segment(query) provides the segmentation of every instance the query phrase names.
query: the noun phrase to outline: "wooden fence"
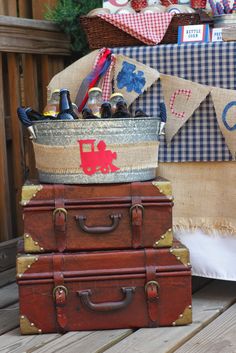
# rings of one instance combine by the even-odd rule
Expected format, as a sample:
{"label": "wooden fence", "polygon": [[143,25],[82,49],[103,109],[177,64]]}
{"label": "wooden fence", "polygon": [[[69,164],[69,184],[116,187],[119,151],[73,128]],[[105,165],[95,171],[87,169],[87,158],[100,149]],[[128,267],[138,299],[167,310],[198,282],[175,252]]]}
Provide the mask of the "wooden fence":
{"label": "wooden fence", "polygon": [[[61,33],[56,25],[48,21],[26,19],[9,16],[0,16],[0,141],[1,145],[0,154],[0,242],[22,235],[22,210],[19,202],[22,184],[28,176],[32,178],[36,176],[34,160],[31,143],[28,137],[28,133],[23,129],[17,118],[16,110],[19,105],[30,106],[37,110],[41,111],[46,102],[47,86],[51,78],[65,67],[65,58],[70,55],[70,41],[65,35]],[[0,11],[4,10],[7,15],[16,15],[21,12],[28,13],[47,1],[16,1],[11,0],[7,1],[0,1]],[[30,9],[29,4],[34,5]]]}
{"label": "wooden fence", "polygon": [[56,5],[57,1],[58,0],[0,0],[0,15],[11,16],[26,18],[38,19],[39,20],[44,19],[44,15],[47,10],[47,6],[52,8]]}

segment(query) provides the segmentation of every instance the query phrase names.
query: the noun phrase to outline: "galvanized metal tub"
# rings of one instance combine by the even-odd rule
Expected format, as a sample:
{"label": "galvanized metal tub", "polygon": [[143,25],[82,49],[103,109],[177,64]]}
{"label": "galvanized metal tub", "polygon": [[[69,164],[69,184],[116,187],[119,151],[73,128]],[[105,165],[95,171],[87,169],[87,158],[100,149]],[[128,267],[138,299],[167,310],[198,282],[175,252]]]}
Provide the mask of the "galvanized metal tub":
{"label": "galvanized metal tub", "polygon": [[223,14],[225,15],[214,16],[213,18],[214,24],[214,28],[221,28],[232,27],[236,27],[236,14]]}
{"label": "galvanized metal tub", "polygon": [[35,122],[33,126],[36,138],[33,141],[36,164],[39,180],[46,183],[82,184],[99,183],[115,183],[150,180],[155,178],[158,158],[160,119],[156,117],[146,117],[144,118],[79,120],[73,121],[57,121]]}

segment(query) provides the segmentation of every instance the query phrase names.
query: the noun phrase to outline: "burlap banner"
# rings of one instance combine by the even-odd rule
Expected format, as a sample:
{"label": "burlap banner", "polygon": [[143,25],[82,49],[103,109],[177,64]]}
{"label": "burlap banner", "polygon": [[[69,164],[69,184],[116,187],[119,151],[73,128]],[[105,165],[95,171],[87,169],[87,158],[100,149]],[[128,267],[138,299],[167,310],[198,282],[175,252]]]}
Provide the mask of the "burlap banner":
{"label": "burlap banner", "polygon": [[[124,96],[127,102],[128,106],[135,101],[136,98],[150,87],[154,82],[160,78],[167,112],[167,120],[165,128],[166,140],[169,144],[174,136],[192,115],[209,93],[211,92],[219,126],[222,133],[225,138],[225,141],[234,159],[236,159],[236,121],[235,117],[236,111],[236,91],[203,85],[187,80],[175,76],[165,75],[150,67],[128,57],[121,55],[116,55],[116,60],[114,74],[114,84],[115,92],[121,92]],[[88,55],[80,59],[53,77],[49,84],[48,89],[49,93],[58,88],[65,87],[70,90],[72,102],[74,100],[78,90],[85,76],[89,74],[94,64],[96,58],[99,51],[95,50]]]}
{"label": "burlap banner", "polygon": [[115,92],[120,92],[123,94],[128,106],[141,94],[149,88],[160,76],[158,71],[137,61],[125,56],[121,55],[117,55],[116,59],[114,79]]}
{"label": "burlap banner", "polygon": [[[159,77],[159,72],[137,61],[122,55],[115,55],[116,59],[114,76],[115,86],[115,92],[121,92],[124,96],[127,102],[128,106],[141,94],[151,86]],[[78,60],[63,70],[53,77],[48,86],[48,97],[54,89],[65,87],[69,89],[72,101],[74,102],[79,88],[83,80],[91,71],[95,62],[99,50],[96,50]],[[101,81],[98,85],[102,85]]]}
{"label": "burlap banner", "polygon": [[186,122],[197,108],[210,92],[211,88],[194,82],[173,76],[168,75],[160,74],[161,83],[167,112],[167,120],[165,128],[166,135],[166,139],[167,143],[170,143],[173,137]]}
{"label": "burlap banner", "polygon": [[234,160],[236,159],[236,91],[227,89],[217,88],[212,88],[211,94],[215,109],[217,118],[218,124],[223,135],[226,143],[231,153]]}
{"label": "burlap banner", "polygon": [[51,92],[52,92],[56,89],[65,88],[69,89],[72,102],[74,102],[76,95],[81,84],[84,78],[90,73],[92,69],[99,50],[96,50],[76,61],[72,64],[54,76],[49,83],[48,88],[48,96],[50,97]]}

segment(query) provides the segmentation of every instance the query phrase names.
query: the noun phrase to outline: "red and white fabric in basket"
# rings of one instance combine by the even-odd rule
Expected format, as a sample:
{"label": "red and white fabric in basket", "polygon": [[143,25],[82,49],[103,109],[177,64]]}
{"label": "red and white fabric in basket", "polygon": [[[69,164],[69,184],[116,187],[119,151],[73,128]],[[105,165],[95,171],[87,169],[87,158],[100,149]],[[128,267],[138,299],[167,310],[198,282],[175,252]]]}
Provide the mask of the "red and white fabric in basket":
{"label": "red and white fabric in basket", "polygon": [[141,41],[148,45],[155,45],[161,42],[161,41],[164,36],[174,14],[164,13],[137,13],[135,14],[98,14],[101,18]]}

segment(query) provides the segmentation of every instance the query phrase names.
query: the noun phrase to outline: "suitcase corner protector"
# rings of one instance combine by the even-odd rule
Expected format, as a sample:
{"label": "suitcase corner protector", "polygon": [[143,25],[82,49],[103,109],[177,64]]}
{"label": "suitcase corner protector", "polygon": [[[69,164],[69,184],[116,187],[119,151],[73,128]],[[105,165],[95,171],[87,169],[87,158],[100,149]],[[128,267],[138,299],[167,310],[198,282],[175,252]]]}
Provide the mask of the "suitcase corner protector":
{"label": "suitcase corner protector", "polygon": [[17,279],[20,279],[27,270],[37,261],[38,261],[38,256],[33,255],[29,254],[25,254],[17,257],[16,262],[16,269],[17,267],[16,275]]}
{"label": "suitcase corner protector", "polygon": [[172,186],[170,182],[170,181],[165,180],[167,181],[154,181],[153,180],[152,185],[158,189],[160,193],[164,194],[168,199],[173,200],[172,190]]}
{"label": "suitcase corner protector", "polygon": [[42,332],[42,330],[36,326],[33,322],[29,322],[31,321],[24,315],[20,315],[20,328],[21,334],[41,334]]}
{"label": "suitcase corner protector", "polygon": [[182,247],[176,247],[174,246],[169,249],[170,253],[175,256],[177,260],[181,262],[182,264],[188,268],[191,268],[191,265],[189,255],[189,251],[186,247],[182,245]]}
{"label": "suitcase corner protector", "polygon": [[172,228],[171,228],[167,230],[167,232],[160,236],[160,239],[155,242],[153,246],[155,248],[169,247],[172,246],[173,242],[173,235]]}
{"label": "suitcase corner protector", "polygon": [[29,233],[24,233],[24,237],[23,235],[24,241],[24,250],[27,254],[27,252],[31,253],[37,253],[44,252],[44,248],[39,245],[38,241],[35,241]]}
{"label": "suitcase corner protector", "polygon": [[26,206],[31,200],[32,198],[36,197],[37,193],[41,190],[42,190],[43,186],[39,184],[34,184],[30,185],[24,185],[22,188],[21,198],[21,202],[20,202],[22,206]]}
{"label": "suitcase corner protector", "polygon": [[183,312],[184,313],[181,313],[177,319],[177,320],[172,323],[172,326],[177,326],[186,325],[192,323],[192,305],[188,305]]}

